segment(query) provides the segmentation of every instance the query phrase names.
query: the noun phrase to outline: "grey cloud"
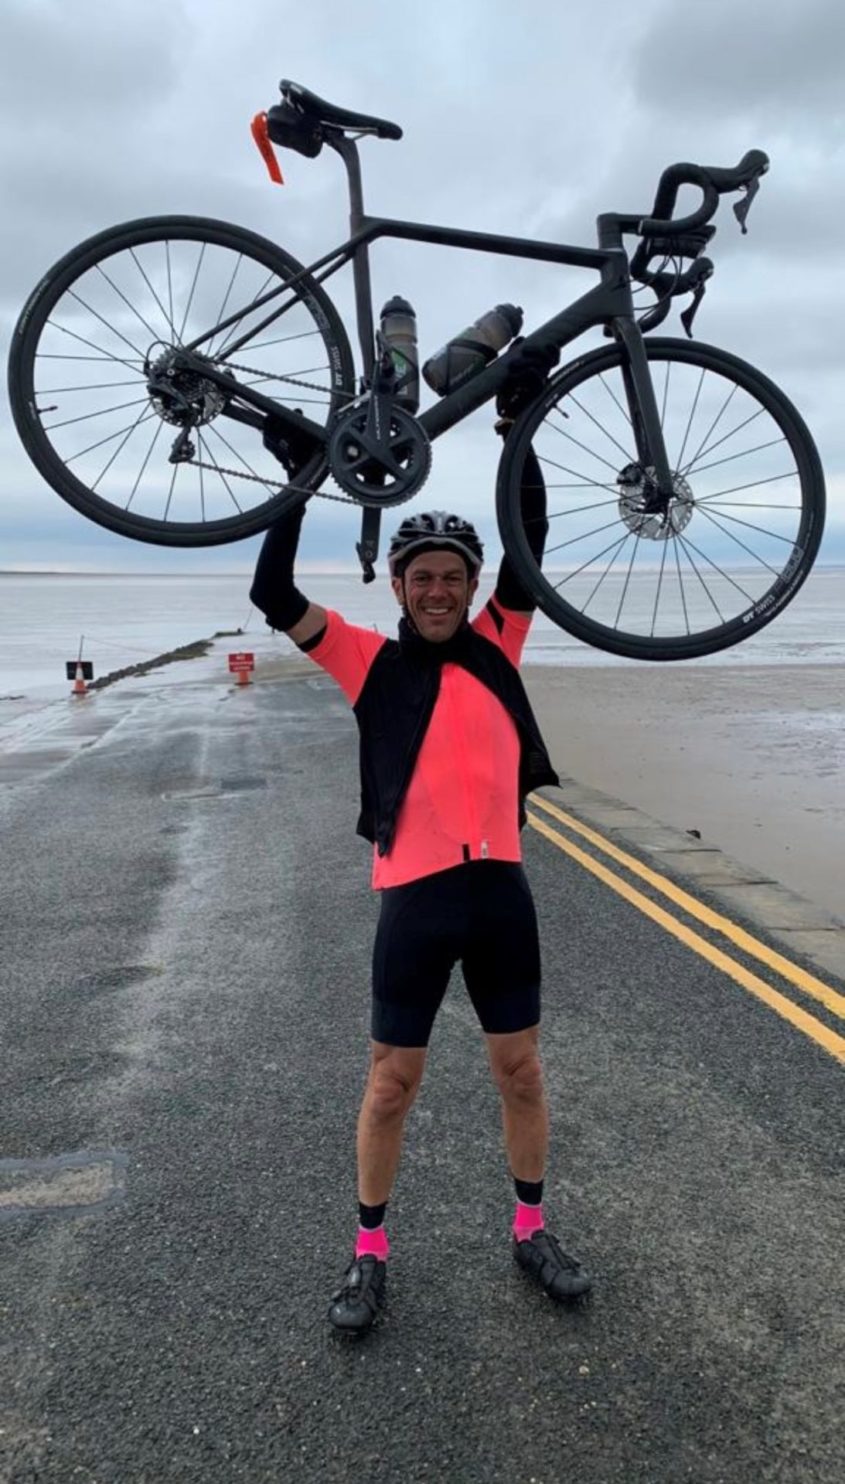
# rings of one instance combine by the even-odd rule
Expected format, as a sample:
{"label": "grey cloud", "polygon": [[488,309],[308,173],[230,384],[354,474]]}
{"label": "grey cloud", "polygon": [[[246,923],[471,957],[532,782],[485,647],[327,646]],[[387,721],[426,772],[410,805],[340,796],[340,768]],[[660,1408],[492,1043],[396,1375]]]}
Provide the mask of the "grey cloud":
{"label": "grey cloud", "polygon": [[789,118],[790,125],[801,131],[823,115],[828,125],[843,118],[843,48],[845,44],[845,11],[838,0],[730,0],[713,0],[679,9],[674,0],[668,0],[638,40],[632,72],[639,102],[644,109],[664,114],[674,111],[711,116],[725,110],[736,116]]}
{"label": "grey cloud", "polygon": [[[750,236],[741,238],[725,201],[712,254],[718,267],[696,330],[786,380],[816,429],[832,479],[845,465],[838,429],[842,396],[831,307],[836,305],[832,269],[841,234],[842,156],[836,154],[843,26],[839,4],[708,0],[696,8],[657,0],[526,4],[519,11],[504,0],[430,0],[425,7],[328,0],[306,7],[291,0],[252,0],[236,8],[184,0],[5,0],[4,49],[8,78],[0,95],[0,161],[8,205],[2,301],[9,324],[40,273],[79,240],[111,224],[139,216],[176,212],[219,217],[262,232],[307,263],[347,236],[345,181],[339,161],[326,150],[316,161],[283,154],[286,187],[271,187],[248,133],[251,113],[276,101],[279,76],[290,76],[342,105],[392,117],[406,132],[401,143],[364,141],[361,146],[367,206],[385,215],[593,245],[598,211],[650,209],[660,170],[677,158],[731,165],[751,145],[768,149],[774,162],[750,217]],[[424,355],[497,300],[514,299],[533,326],[593,284],[592,274],[385,241],[372,254],[375,303],[400,291],[416,304]],[[499,449],[488,408],[436,445],[434,472],[420,499],[458,498],[498,547],[492,497]],[[60,501],[35,475],[14,435],[0,445],[3,490],[25,492],[42,519]],[[357,515],[314,501],[310,555],[352,552]],[[349,270],[327,283],[356,346]],[[115,539],[114,551],[155,567],[160,552]],[[97,530],[69,511],[80,539]]]}

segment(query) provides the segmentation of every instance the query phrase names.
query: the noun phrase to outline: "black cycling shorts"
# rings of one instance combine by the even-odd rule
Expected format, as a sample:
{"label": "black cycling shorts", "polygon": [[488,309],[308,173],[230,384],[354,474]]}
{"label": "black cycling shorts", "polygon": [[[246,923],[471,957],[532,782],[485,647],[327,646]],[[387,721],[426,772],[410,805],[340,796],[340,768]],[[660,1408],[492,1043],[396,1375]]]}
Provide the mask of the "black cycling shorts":
{"label": "black cycling shorts", "polygon": [[465,863],[383,891],[373,956],[373,999],[371,1033],[375,1041],[406,1047],[426,1047],[454,965],[459,959],[468,993],[485,1033],[510,1033],[539,1023],[541,972],[537,917],[529,884],[521,863],[486,860]]}

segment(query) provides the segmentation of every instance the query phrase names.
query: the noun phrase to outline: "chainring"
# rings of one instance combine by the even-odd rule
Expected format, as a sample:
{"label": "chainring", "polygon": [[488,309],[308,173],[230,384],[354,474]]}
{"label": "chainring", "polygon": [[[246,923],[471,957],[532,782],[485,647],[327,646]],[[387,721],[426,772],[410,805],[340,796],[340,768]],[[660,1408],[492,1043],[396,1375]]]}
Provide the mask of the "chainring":
{"label": "chainring", "polygon": [[424,484],[430,471],[432,456],[430,443],[423,428],[415,418],[399,406],[392,406],[389,445],[394,467],[390,468],[362,445],[368,423],[368,404],[342,411],[338,418],[328,443],[327,450],[330,471],[337,484],[359,503],[379,508],[399,504],[411,498]]}

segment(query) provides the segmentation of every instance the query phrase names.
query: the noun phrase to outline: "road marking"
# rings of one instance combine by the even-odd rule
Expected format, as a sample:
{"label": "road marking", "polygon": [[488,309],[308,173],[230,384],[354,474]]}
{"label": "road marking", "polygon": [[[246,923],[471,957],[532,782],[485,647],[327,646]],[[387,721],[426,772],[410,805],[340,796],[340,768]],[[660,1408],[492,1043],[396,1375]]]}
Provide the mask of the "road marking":
{"label": "road marking", "polygon": [[706,959],[818,1044],[841,1063],[845,1065],[845,1039],[808,1013],[678,920],[555,830],[540,818],[527,812],[528,823],[604,883],[690,948]]}
{"label": "road marking", "polygon": [[531,803],[542,808],[601,850],[668,897],[689,914],[726,937],[746,953],[758,959],[810,997],[815,998],[837,1017],[845,1019],[845,997],[807,971],[755,938],[739,926],[690,895],[666,877],[648,867],[593,830],[548,801],[534,795]]}

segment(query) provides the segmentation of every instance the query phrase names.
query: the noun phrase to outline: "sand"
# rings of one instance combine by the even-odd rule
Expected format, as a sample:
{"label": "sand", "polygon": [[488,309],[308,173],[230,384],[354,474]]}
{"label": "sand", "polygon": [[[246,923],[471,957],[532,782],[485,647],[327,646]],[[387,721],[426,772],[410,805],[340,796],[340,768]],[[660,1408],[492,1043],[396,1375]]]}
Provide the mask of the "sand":
{"label": "sand", "polygon": [[637,668],[524,666],[521,672],[556,771],[625,801],[674,828],[700,830],[702,842],[717,846],[738,861],[759,870],[845,921],[845,667],[835,665],[681,668],[646,665]]}

